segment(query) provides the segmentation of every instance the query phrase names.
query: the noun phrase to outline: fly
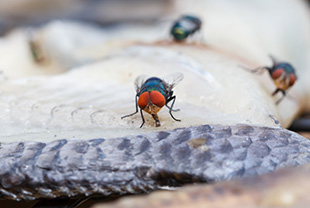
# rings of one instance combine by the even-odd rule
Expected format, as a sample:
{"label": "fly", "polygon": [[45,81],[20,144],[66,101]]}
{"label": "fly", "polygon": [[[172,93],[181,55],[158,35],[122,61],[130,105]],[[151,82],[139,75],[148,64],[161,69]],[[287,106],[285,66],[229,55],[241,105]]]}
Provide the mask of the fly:
{"label": "fly", "polygon": [[[183,79],[183,74],[179,73],[169,75],[166,79],[161,79],[157,77],[153,77],[146,79],[144,75],[137,77],[135,81],[135,87],[136,93],[135,100],[136,110],[134,113],[121,117],[121,119],[131,116],[138,113],[138,107],[139,105],[142,122],[140,129],[144,124],[145,122],[142,110],[148,113],[152,116],[156,123],[156,127],[160,127],[160,122],[157,113],[161,110],[164,105],[169,109],[169,113],[175,121],[182,121],[177,119],[173,116],[172,111],[179,111],[174,109],[173,108],[176,98],[176,97],[173,93],[172,89]],[[168,102],[172,102],[170,106],[168,106]]]}
{"label": "fly", "polygon": [[201,20],[197,17],[189,15],[184,15],[175,22],[172,27],[170,32],[173,37],[176,41],[183,41],[189,36],[193,34],[201,28]]}
{"label": "fly", "polygon": [[273,96],[280,92],[282,93],[282,97],[278,100],[277,99],[276,104],[278,104],[283,100],[286,95],[286,90],[292,86],[293,86],[297,78],[295,70],[292,65],[286,62],[279,62],[275,60],[276,59],[271,56],[270,56],[273,62],[273,66],[269,67],[265,66],[256,68],[257,69],[250,70],[251,72],[256,73],[261,71],[267,69],[270,75],[273,80],[276,87],[276,89],[272,94]]}

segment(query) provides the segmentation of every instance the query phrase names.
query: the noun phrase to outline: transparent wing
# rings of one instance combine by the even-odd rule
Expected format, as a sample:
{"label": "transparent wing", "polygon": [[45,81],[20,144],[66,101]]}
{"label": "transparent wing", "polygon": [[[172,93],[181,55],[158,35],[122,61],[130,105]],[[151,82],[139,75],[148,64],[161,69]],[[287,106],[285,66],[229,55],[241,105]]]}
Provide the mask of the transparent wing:
{"label": "transparent wing", "polygon": [[141,87],[147,79],[149,77],[146,75],[141,75],[137,77],[134,83],[135,89],[137,94],[138,93],[139,93],[141,89]]}
{"label": "transparent wing", "polygon": [[184,77],[182,73],[172,73],[174,74],[170,74],[164,77],[163,78],[163,79],[167,86],[165,87],[169,90],[170,90],[176,86],[179,82],[183,80],[183,76]]}
{"label": "transparent wing", "polygon": [[273,66],[277,65],[277,63],[278,65],[280,61],[274,56],[270,54],[269,56],[271,59],[273,63]]}

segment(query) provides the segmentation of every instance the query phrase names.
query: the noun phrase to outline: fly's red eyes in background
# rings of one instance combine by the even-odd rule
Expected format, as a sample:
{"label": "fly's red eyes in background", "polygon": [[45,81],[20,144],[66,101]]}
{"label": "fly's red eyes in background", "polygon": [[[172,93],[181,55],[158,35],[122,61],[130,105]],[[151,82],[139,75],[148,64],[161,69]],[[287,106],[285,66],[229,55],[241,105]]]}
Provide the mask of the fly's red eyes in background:
{"label": "fly's red eyes in background", "polygon": [[[285,70],[282,68],[275,70],[272,74],[272,78],[274,79],[278,79],[284,72],[285,74]],[[294,74],[290,74],[289,77],[289,86],[295,85],[294,84],[296,80],[296,76]]]}
{"label": "fly's red eyes in background", "polygon": [[284,70],[285,69],[281,68],[276,70],[272,73],[272,78],[275,79],[279,78],[282,74],[283,72],[284,74]]}
{"label": "fly's red eyes in background", "polygon": [[296,76],[294,74],[290,74],[290,78],[289,81],[290,79],[289,85],[291,86],[295,83],[296,79]]}
{"label": "fly's red eyes in background", "polygon": [[160,107],[160,108],[164,106],[165,104],[165,98],[160,92],[156,91],[151,91],[150,94],[151,102],[158,107]]}
{"label": "fly's red eyes in background", "polygon": [[286,90],[292,86],[293,86],[297,78],[296,76],[294,67],[290,64],[286,62],[278,62],[274,57],[270,56],[273,62],[273,66],[269,67],[268,66],[258,67],[252,70],[249,70],[253,73],[258,73],[262,71],[267,69],[269,73],[272,78],[275,85],[276,85],[276,89],[272,94],[273,96],[280,92],[282,93],[282,97],[278,100],[277,99],[276,104],[279,104],[283,99],[286,95]]}

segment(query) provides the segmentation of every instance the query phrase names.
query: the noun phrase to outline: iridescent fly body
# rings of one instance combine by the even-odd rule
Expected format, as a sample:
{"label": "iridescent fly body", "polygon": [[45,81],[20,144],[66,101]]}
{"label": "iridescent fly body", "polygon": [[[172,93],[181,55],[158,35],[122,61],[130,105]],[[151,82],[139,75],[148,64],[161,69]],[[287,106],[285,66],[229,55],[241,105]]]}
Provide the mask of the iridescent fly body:
{"label": "iridescent fly body", "polygon": [[[177,111],[173,109],[176,97],[173,93],[172,88],[183,79],[183,75],[180,73],[175,73],[167,77],[168,80],[170,77],[170,82],[164,80],[157,77],[153,77],[146,79],[143,75],[138,77],[135,81],[136,95],[135,99],[136,107],[136,111],[131,114],[123,116],[122,119],[126,117],[134,115],[138,112],[138,106],[140,110],[142,121],[140,128],[144,125],[145,122],[142,110],[152,115],[152,116],[156,123],[156,127],[160,127],[160,122],[157,113],[161,110],[163,106],[167,107],[172,118],[177,121],[181,121],[173,116],[172,111]],[[168,106],[168,103],[172,101],[171,106]]]}
{"label": "iridescent fly body", "polygon": [[197,17],[189,15],[184,15],[186,16],[183,16],[174,23],[171,29],[171,34],[176,41],[184,41],[188,36],[193,34],[201,28],[201,20]]}
{"label": "iridescent fly body", "polygon": [[297,78],[295,70],[292,65],[286,62],[277,62],[271,55],[271,58],[273,62],[273,66],[271,67],[263,66],[265,67],[259,67],[253,70],[250,71],[255,72],[257,72],[264,69],[267,69],[270,75],[273,80],[276,87],[277,87],[275,91],[272,94],[273,96],[280,92],[282,93],[282,97],[275,104],[279,104],[283,99],[286,95],[286,90],[292,86],[293,86]]}

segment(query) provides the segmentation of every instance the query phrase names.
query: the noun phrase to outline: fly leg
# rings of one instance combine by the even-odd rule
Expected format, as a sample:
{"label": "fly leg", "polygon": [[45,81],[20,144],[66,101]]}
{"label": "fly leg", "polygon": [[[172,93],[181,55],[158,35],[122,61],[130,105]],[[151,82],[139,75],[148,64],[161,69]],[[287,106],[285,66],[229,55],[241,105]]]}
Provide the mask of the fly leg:
{"label": "fly leg", "polygon": [[164,105],[170,110],[174,112],[180,111],[180,109],[173,109],[166,104]]}
{"label": "fly leg", "polygon": [[136,107],[136,111],[134,113],[127,115],[121,117],[121,119],[126,118],[124,117],[129,117],[137,113],[138,113],[138,106],[137,101],[138,95],[136,95],[135,103]]}
{"label": "fly leg", "polygon": [[287,93],[283,90],[277,88],[272,94],[272,96],[276,95],[278,92],[282,92],[282,97],[278,100],[276,101],[276,105],[277,105],[285,98],[286,94]]}
{"label": "fly leg", "polygon": [[282,97],[278,100],[276,101],[276,105],[277,105],[285,98],[286,94],[286,92],[282,90],[281,89],[282,95]]}
{"label": "fly leg", "polygon": [[[168,107],[169,111],[169,113],[174,120],[177,121],[182,121],[180,119],[176,119],[172,114],[173,107],[175,102],[176,96],[174,96],[170,97],[167,101],[166,106]],[[172,99],[172,103],[170,107],[167,106],[167,102],[168,104]]]}
{"label": "fly leg", "polygon": [[272,94],[273,97],[275,95],[281,90],[277,88]]}
{"label": "fly leg", "polygon": [[152,114],[152,116],[156,123],[156,127],[162,126],[161,125],[157,114]]}
{"label": "fly leg", "polygon": [[272,70],[268,67],[257,67],[253,69],[251,69],[241,65],[239,65],[240,67],[252,73],[262,74],[267,68],[268,71]]}
{"label": "fly leg", "polygon": [[172,97],[173,91],[170,91],[167,96],[166,98],[167,100],[165,104],[166,107],[171,111],[176,112],[180,110],[181,109],[173,109],[172,106],[173,106],[172,104],[170,108],[168,105],[168,103],[173,99],[175,99],[175,96]]}
{"label": "fly leg", "polygon": [[144,117],[142,111],[142,109],[140,109],[141,116],[142,120],[142,123],[140,127],[141,129],[142,127],[143,126],[145,122]]}
{"label": "fly leg", "polygon": [[[136,107],[136,111],[134,113],[127,115],[121,117],[122,120],[123,118],[131,116],[137,113],[138,113],[138,106],[137,101],[138,95],[136,95],[135,103]],[[140,109],[141,116],[142,120],[142,125],[141,123],[140,129],[144,124],[145,122],[144,117],[142,111],[142,109]]]}

